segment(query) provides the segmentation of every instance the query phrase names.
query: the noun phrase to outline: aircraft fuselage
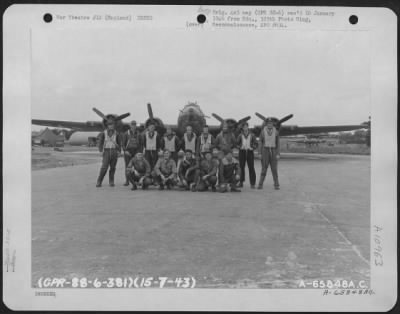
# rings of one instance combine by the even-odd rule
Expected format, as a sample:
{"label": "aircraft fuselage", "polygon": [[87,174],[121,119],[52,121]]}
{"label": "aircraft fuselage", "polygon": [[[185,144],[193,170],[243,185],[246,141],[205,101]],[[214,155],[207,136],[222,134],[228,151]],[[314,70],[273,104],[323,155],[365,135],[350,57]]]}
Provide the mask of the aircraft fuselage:
{"label": "aircraft fuselage", "polygon": [[192,126],[194,133],[198,134],[198,135],[202,133],[204,125],[206,125],[206,122],[204,114],[200,108],[196,103],[190,103],[184,107],[180,112],[177,122],[178,127],[178,131],[182,134],[186,132],[186,128],[188,125]]}

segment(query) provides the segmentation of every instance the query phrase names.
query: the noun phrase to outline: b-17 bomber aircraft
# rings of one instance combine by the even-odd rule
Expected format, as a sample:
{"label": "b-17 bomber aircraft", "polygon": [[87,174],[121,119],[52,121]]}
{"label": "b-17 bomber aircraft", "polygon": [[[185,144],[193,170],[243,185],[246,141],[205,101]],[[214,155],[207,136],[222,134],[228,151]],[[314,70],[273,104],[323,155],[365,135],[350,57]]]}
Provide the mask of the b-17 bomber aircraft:
{"label": "b-17 bomber aircraft", "polygon": [[[155,124],[157,131],[162,135],[169,126],[178,136],[182,136],[188,125],[192,126],[193,132],[198,135],[202,133],[204,125],[206,125],[206,118],[211,118],[204,114],[199,105],[195,102],[189,102],[179,113],[176,125],[166,124],[159,118],[154,116],[151,104],[147,103],[148,114],[149,116],[143,124],[139,126],[139,130],[143,131],[151,123]],[[93,107],[93,111],[102,119],[99,121],[94,121],[80,122],[68,121],[50,120],[32,119],[32,124],[37,125],[48,126],[62,129],[64,135],[67,141],[75,132],[102,132],[105,128],[106,122],[111,119],[116,122],[116,129],[121,132],[129,129],[129,123],[125,123],[121,120],[131,115],[127,113],[121,115],[111,114],[104,114],[99,110]],[[280,119],[276,118],[272,118],[281,136],[285,136],[305,134],[346,131],[369,128],[369,124],[364,122],[360,124],[348,125],[312,126],[282,125],[283,123],[292,118],[292,114]],[[218,125],[209,125],[209,133],[215,136],[222,130],[222,126],[226,123],[228,130],[238,135],[244,123],[252,118],[249,116],[237,120],[232,118],[223,118],[219,115],[213,112],[212,116],[221,123]],[[250,130],[258,137],[267,119],[267,117],[259,113],[255,113],[264,123],[255,126]]]}

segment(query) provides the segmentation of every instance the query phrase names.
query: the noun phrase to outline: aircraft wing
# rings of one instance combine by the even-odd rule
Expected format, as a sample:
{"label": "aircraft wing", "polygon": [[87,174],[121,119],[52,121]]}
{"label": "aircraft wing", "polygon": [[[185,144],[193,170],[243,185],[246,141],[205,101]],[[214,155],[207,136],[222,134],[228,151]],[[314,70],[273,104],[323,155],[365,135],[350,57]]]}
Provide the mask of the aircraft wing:
{"label": "aircraft wing", "polygon": [[32,124],[37,125],[53,127],[58,128],[65,128],[80,131],[97,131],[102,132],[103,128],[102,122],[98,121],[77,122],[69,121],[48,120],[32,119]]}
{"label": "aircraft wing", "polygon": [[[360,129],[365,129],[369,127],[365,124],[360,124],[356,125],[345,125],[323,126],[306,126],[302,127],[294,125],[282,125],[280,129],[279,136],[286,136],[306,134],[326,133],[333,132],[337,132],[350,131]],[[252,129],[255,135],[259,136],[261,130],[261,126],[257,126]]]}

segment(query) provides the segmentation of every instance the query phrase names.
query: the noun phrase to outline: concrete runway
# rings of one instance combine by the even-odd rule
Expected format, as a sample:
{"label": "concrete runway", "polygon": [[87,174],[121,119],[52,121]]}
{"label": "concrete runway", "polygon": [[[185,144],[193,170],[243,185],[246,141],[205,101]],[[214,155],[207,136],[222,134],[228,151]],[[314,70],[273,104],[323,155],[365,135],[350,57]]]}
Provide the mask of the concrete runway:
{"label": "concrete runway", "polygon": [[[281,190],[274,191],[270,171],[262,191],[250,189],[247,181],[242,193],[230,193],[159,191],[153,187],[147,191],[133,191],[123,185],[123,159],[119,158],[115,188],[108,187],[108,174],[101,189],[94,187],[101,162],[91,164],[32,171],[32,278],[34,287],[39,277],[81,277],[105,279],[109,277],[138,276],[195,277],[198,287],[220,288],[297,288],[300,280],[344,279],[356,281],[369,279],[370,215],[370,156],[288,154],[279,163]],[[260,172],[260,161],[256,160],[257,176]]]}

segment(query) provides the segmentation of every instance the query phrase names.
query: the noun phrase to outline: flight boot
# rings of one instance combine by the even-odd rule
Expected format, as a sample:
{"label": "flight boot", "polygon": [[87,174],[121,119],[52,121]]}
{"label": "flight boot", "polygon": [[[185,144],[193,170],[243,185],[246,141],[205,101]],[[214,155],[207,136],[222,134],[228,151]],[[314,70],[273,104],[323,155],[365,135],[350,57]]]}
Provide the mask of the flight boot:
{"label": "flight boot", "polygon": [[126,176],[126,180],[124,184],[124,186],[129,186],[129,179],[127,174]]}
{"label": "flight boot", "polygon": [[101,187],[102,183],[103,180],[106,174],[107,170],[108,169],[105,169],[101,168],[100,171],[97,181],[96,187]]}
{"label": "flight boot", "polygon": [[241,190],[236,187],[237,186],[232,185],[230,191],[233,192],[241,192]]}
{"label": "flight boot", "polygon": [[260,178],[259,183],[257,188],[260,190],[263,189],[263,185],[266,175],[261,175]]}
{"label": "flight boot", "polygon": [[114,179],[115,169],[111,170],[110,168],[109,175],[109,184],[112,188],[113,187],[115,186],[114,181]]}

